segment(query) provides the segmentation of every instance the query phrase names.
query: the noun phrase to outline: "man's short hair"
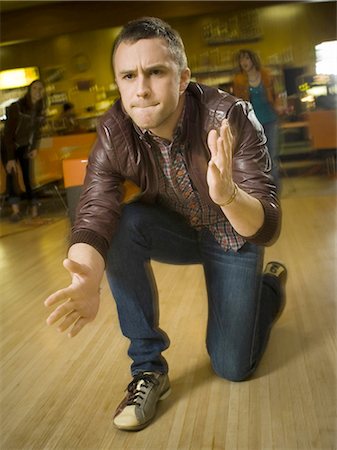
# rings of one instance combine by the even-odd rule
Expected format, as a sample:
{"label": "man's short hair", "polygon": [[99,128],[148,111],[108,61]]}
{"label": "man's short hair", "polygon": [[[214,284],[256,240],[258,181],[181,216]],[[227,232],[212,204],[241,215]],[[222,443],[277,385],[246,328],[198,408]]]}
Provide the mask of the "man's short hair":
{"label": "man's short hair", "polygon": [[163,39],[166,43],[174,61],[180,70],[181,71],[187,68],[187,59],[183,42],[178,32],[172,28],[169,24],[158,18],[152,17],[141,17],[143,18],[136,19],[129,22],[125,25],[115,40],[112,51],[112,63],[116,51],[121,42],[134,43],[142,39],[148,39],[159,38]]}

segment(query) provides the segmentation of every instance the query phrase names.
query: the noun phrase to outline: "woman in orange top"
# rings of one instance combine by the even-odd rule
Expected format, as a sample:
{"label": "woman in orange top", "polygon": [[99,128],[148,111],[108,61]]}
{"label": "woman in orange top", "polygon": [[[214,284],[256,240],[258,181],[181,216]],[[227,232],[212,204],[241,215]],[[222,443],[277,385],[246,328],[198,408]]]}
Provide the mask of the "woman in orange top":
{"label": "woman in orange top", "polygon": [[242,49],[238,52],[237,59],[239,67],[239,72],[234,76],[233,87],[234,95],[245,100],[250,102],[253,106],[256,117],[263,126],[267,140],[267,144],[272,162],[272,173],[276,185],[279,189],[278,158],[278,114],[282,113],[282,109],[279,105],[279,97],[275,91],[275,83],[273,78],[267,69],[263,68],[257,55],[251,50]]}

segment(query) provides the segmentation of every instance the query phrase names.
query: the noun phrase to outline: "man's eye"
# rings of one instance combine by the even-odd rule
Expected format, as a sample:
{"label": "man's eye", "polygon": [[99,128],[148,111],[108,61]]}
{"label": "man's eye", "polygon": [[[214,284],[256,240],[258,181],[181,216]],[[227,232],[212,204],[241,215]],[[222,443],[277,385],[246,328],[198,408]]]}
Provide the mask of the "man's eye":
{"label": "man's eye", "polygon": [[160,75],[162,74],[162,70],[158,69],[154,69],[151,71],[151,75]]}
{"label": "man's eye", "polygon": [[134,75],[132,74],[127,74],[123,76],[123,79],[130,80],[134,78]]}

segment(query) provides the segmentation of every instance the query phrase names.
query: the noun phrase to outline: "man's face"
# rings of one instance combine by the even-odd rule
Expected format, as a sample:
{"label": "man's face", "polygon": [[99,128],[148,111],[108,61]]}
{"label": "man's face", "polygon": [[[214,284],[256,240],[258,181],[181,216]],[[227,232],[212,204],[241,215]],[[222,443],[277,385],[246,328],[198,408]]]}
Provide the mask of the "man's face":
{"label": "man's face", "polygon": [[141,128],[149,130],[158,136],[171,139],[173,131],[181,113],[183,104],[182,96],[188,84],[190,76],[189,68],[180,72],[178,66],[173,60],[165,41],[159,38],[139,40],[135,43],[122,42],[117,48],[114,57],[114,72],[124,108],[133,121]]}

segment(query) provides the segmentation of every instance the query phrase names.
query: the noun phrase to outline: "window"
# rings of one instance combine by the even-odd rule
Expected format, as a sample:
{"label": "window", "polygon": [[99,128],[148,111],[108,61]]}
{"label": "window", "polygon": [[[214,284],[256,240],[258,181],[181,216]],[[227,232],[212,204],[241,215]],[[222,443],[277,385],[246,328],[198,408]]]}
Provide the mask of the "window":
{"label": "window", "polygon": [[337,40],[335,41],[327,41],[315,46],[316,58],[316,74],[318,75],[322,74],[331,75],[337,75]]}

